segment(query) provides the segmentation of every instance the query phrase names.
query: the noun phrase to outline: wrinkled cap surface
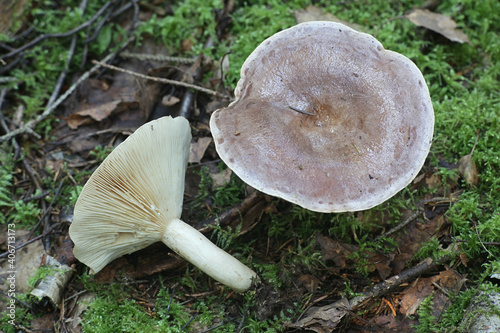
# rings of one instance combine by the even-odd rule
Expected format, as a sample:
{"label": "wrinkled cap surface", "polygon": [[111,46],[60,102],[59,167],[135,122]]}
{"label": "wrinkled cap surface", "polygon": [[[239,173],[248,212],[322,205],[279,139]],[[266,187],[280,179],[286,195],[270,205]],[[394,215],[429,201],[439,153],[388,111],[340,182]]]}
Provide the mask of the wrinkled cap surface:
{"label": "wrinkled cap surface", "polygon": [[218,153],[227,165],[244,181],[262,192],[279,197],[314,211],[327,212],[355,211],[368,209],[385,201],[406,186],[417,174],[424,162],[431,144],[434,122],[433,108],[426,83],[419,69],[407,58],[400,54],[386,50],[374,37],[334,22],[307,22],[280,32],[267,39],[251,54],[242,67],[240,80],[235,91],[236,100],[227,107],[213,113],[210,124]]}

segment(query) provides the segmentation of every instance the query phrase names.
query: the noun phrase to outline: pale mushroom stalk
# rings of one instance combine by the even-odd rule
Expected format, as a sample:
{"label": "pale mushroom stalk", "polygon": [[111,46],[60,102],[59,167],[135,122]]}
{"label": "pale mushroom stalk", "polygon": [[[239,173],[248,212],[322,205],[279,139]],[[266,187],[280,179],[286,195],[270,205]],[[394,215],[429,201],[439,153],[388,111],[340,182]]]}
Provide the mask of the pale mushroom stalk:
{"label": "pale mushroom stalk", "polygon": [[165,230],[162,240],[166,245],[182,257],[216,280],[225,285],[230,287],[236,291],[241,292],[247,290],[250,286],[252,279],[256,277],[255,273],[236,259],[215,245],[196,229],[180,220],[171,220]]}
{"label": "pale mushroom stalk", "polygon": [[162,241],[182,257],[216,280],[241,293],[249,288],[256,277],[255,273],[232,256],[216,246],[197,230],[180,220],[184,193],[184,182],[191,138],[189,123],[185,118],[164,117],[148,123],[140,127],[108,156],[93,174],[83,188],[75,206],[74,219],[69,231],[74,244],[74,257],[89,266],[95,274],[116,258],[141,249],[155,242]]}

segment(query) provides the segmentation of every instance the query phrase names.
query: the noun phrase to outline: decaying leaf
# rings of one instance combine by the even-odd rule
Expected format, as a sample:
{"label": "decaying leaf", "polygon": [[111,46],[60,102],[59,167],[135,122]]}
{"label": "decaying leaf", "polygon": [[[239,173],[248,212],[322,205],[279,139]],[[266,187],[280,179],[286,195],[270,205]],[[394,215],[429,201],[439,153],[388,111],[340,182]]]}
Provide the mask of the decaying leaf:
{"label": "decaying leaf", "polygon": [[212,188],[215,189],[219,187],[221,187],[229,183],[230,181],[231,176],[232,172],[231,169],[227,168],[218,173],[210,173],[210,177],[212,178]]}
{"label": "decaying leaf", "polygon": [[471,151],[470,154],[463,156],[459,161],[458,166],[458,170],[459,174],[465,181],[469,186],[476,186],[478,183],[478,170],[474,161],[472,157],[478,141],[479,135],[479,130],[476,136],[475,142]]}
{"label": "decaying leaf", "polygon": [[212,141],[212,138],[208,137],[202,137],[204,138],[199,138],[197,142],[195,142],[191,143],[189,158],[189,163],[200,163],[200,162],[204,155],[206,150]]}
{"label": "decaying leaf", "polygon": [[418,26],[420,26],[433,31],[442,35],[451,41],[455,42],[464,43],[470,43],[468,37],[465,33],[460,30],[456,29],[457,25],[456,22],[449,17],[445,15],[434,13],[428,10],[423,10],[417,9],[405,16],[411,21],[411,22]]}
{"label": "decaying leaf", "polygon": [[66,119],[68,126],[72,129],[76,129],[80,126],[90,123],[93,120],[98,122],[103,120],[109,117],[116,109],[121,100],[117,100],[105,103],[96,106],[92,106],[76,112],[71,115]]}
{"label": "decaying leaf", "polygon": [[476,186],[478,183],[478,170],[476,165],[474,161],[473,162],[472,154],[469,154],[464,156],[459,160],[458,167],[458,171],[460,175],[469,186]]}
{"label": "decaying leaf", "polygon": [[309,309],[304,317],[295,323],[285,323],[285,326],[289,328],[304,329],[320,333],[325,333],[332,332],[338,325],[342,319],[348,312],[350,308],[348,300],[344,298],[334,303],[320,307],[313,307]]}
{"label": "decaying leaf", "polygon": [[406,316],[410,316],[415,314],[422,301],[427,298],[430,294],[434,292],[433,305],[433,312],[438,314],[445,310],[449,305],[448,301],[450,294],[458,294],[464,283],[465,279],[456,272],[450,269],[441,272],[437,275],[427,278],[421,278],[411,285],[404,291],[403,296],[400,302],[401,306],[399,311]]}

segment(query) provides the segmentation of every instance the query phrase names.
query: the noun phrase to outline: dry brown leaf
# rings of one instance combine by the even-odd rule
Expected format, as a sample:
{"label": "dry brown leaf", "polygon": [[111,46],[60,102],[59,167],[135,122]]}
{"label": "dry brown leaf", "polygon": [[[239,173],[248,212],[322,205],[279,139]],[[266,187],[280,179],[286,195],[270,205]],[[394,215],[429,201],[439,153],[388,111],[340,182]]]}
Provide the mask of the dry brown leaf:
{"label": "dry brown leaf", "polygon": [[329,238],[321,235],[322,234],[316,234],[316,240],[321,248],[322,258],[323,262],[327,263],[329,261],[333,261],[336,268],[345,268],[347,259],[346,256],[351,253],[347,248],[343,247],[340,243]]}
{"label": "dry brown leaf", "polygon": [[[28,283],[28,279],[37,271],[39,267],[45,252],[42,240],[40,239],[21,248],[16,251],[16,272],[15,276],[16,292],[24,293],[25,292],[29,292],[31,288]],[[13,270],[9,268],[9,262],[6,260],[0,263],[0,276],[5,282],[0,284],[0,291],[7,294],[10,284],[8,279],[13,273],[8,272]],[[18,246],[27,242],[31,233],[29,230],[17,229],[15,232],[15,243],[10,245]],[[2,236],[0,248],[7,249],[7,239]],[[7,235],[9,233],[3,228],[8,228],[5,224],[1,230],[3,235]],[[0,300],[0,306],[4,306],[3,300]]]}
{"label": "dry brown leaf", "polygon": [[449,305],[449,294],[458,294],[466,280],[455,271],[450,269],[447,269],[434,276],[427,278],[421,278],[415,283],[405,290],[402,297],[401,302],[400,312],[408,316],[414,315],[422,301],[430,295],[434,290],[433,305],[433,314],[438,314],[445,310]]}
{"label": "dry brown leaf", "polygon": [[316,277],[310,274],[304,274],[299,277],[298,280],[307,290],[309,292],[314,292],[319,288],[320,284],[320,280]]}
{"label": "dry brown leaf", "polygon": [[430,278],[424,278],[418,280],[416,284],[412,285],[410,288],[405,291],[400,303],[400,312],[407,316],[414,315],[422,301],[429,296],[434,289]]}
{"label": "dry brown leaf", "polygon": [[294,323],[285,323],[285,327],[290,328],[303,329],[320,333],[324,333],[333,332],[342,319],[348,312],[350,308],[348,300],[344,298],[334,303],[320,307],[313,307],[307,311],[306,315],[300,320]]}
{"label": "dry brown leaf", "polygon": [[204,155],[206,150],[212,141],[212,138],[208,137],[202,137],[204,138],[199,138],[197,142],[195,142],[191,143],[189,158],[189,163],[200,163],[200,162]]}
{"label": "dry brown leaf", "polygon": [[121,100],[117,100],[102,104],[92,107],[90,107],[74,113],[67,118],[67,124],[71,129],[75,129],[84,124],[89,122],[88,116],[89,117],[98,122],[103,120],[110,116],[116,109]]}
{"label": "dry brown leaf", "polygon": [[451,41],[462,43],[470,43],[467,35],[460,30],[456,29],[457,25],[456,22],[449,17],[445,15],[431,12],[432,11],[426,10],[417,9],[405,16],[414,24],[420,26],[433,31],[442,35]]}
{"label": "dry brown leaf", "polygon": [[474,161],[473,162],[472,154],[469,154],[464,156],[459,160],[458,167],[458,171],[460,175],[469,186],[477,186],[478,182],[478,170],[476,165]]}

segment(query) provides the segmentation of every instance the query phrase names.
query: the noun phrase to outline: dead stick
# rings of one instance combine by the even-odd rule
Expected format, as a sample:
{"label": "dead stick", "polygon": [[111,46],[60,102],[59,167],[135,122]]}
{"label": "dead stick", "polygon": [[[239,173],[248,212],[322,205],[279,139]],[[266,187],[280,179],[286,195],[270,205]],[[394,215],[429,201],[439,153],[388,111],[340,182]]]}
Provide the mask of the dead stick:
{"label": "dead stick", "polygon": [[[82,75],[72,86],[53,103],[49,106],[46,109],[42,114],[38,115],[35,119],[30,121],[24,126],[12,131],[9,133],[0,137],[0,142],[7,140],[17,135],[28,132],[33,133],[33,128],[41,121],[51,114],[74,90],[84,81],[92,74],[102,67],[100,65],[96,65]],[[115,53],[110,53],[101,61],[106,62],[113,57]],[[132,37],[124,43],[120,49],[124,48],[135,37]]]}
{"label": "dead stick", "polygon": [[45,39],[50,38],[59,38],[68,37],[80,31],[89,26],[102,15],[103,12],[113,3],[107,2],[91,19],[70,31],[64,33],[44,34],[39,36],[30,42],[19,48],[10,52],[2,57],[2,59],[6,59],[16,55],[23,51],[36,45]]}
{"label": "dead stick", "polygon": [[162,83],[174,85],[197,90],[218,97],[227,99],[231,99],[230,97],[212,90],[180,81],[150,76],[128,70],[101,62],[94,60],[93,59],[92,63],[98,65],[117,71],[118,71],[144,79]]}
{"label": "dead stick", "polygon": [[427,258],[415,266],[400,273],[374,286],[371,290],[363,292],[363,295],[355,297],[349,302],[352,310],[360,307],[367,302],[374,299],[391,292],[404,283],[406,283],[415,279],[419,276],[443,264],[451,259],[451,255],[447,254],[436,260],[431,258]]}

